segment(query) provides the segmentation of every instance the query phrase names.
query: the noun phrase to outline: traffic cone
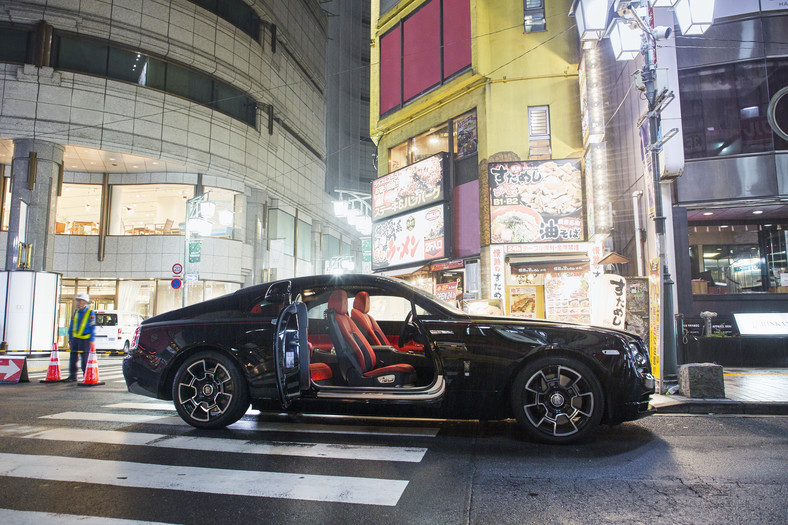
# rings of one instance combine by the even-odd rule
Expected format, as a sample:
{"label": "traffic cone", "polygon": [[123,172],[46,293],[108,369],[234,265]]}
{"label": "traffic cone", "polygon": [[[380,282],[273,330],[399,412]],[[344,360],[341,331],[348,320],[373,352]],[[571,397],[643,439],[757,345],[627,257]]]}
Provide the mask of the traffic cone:
{"label": "traffic cone", "polygon": [[92,342],[90,346],[90,351],[87,364],[87,368],[82,382],[78,384],[81,386],[96,386],[106,384],[99,380],[99,375],[97,363],[97,359],[95,350],[95,346]]}
{"label": "traffic cone", "polygon": [[41,383],[62,382],[60,370],[59,355],[58,357],[57,343],[53,343],[53,347],[51,352],[49,365],[48,367],[46,379],[40,381]]}

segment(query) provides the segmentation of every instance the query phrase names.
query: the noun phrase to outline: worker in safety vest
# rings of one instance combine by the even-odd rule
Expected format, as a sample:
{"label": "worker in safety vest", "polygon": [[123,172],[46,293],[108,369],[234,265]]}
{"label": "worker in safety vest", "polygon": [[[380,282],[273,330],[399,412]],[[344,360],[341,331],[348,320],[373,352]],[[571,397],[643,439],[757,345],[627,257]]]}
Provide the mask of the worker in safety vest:
{"label": "worker in safety vest", "polygon": [[81,366],[84,377],[91,345],[94,341],[94,337],[96,318],[94,311],[89,308],[90,297],[85,293],[80,293],[76,296],[75,303],[75,309],[69,327],[68,332],[70,352],[70,361],[69,376],[65,381],[73,382],[77,380],[77,357],[78,353],[82,353]]}

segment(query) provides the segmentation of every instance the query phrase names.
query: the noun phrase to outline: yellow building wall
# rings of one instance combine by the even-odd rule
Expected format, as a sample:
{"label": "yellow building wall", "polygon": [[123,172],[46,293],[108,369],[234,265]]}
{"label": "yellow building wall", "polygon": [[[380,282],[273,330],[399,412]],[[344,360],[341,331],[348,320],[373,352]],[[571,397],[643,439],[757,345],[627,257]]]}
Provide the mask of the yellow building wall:
{"label": "yellow building wall", "polygon": [[523,33],[523,0],[470,0],[472,44],[472,70],[433,90],[383,119],[379,119],[379,56],[378,51],[379,37],[423,4],[425,0],[404,0],[379,19],[379,1],[374,0],[372,5],[370,117],[371,135],[379,147],[379,175],[388,172],[388,149],[453,117],[473,108],[477,109],[480,162],[498,153],[510,152],[522,160],[528,159],[528,133],[527,110],[529,106],[549,105],[553,158],[582,157],[577,67],[579,54],[574,18],[568,17],[571,0],[554,0],[546,3],[547,32]]}

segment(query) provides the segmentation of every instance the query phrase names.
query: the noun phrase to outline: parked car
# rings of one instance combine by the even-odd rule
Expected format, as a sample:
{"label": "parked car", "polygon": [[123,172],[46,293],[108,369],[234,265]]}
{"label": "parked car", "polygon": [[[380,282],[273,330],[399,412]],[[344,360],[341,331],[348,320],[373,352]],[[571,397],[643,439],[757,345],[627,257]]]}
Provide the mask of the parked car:
{"label": "parked car", "polygon": [[94,343],[97,351],[107,351],[114,353],[126,354],[128,352],[136,330],[143,320],[142,316],[135,312],[131,312],[112,310],[103,310],[101,311],[96,311],[96,322]]}
{"label": "parked car", "polygon": [[513,418],[533,437],[547,443],[569,443],[589,434],[599,423],[615,424],[649,414],[654,383],[644,341],[634,334],[587,326],[506,317],[472,316],[400,280],[371,275],[326,275],[283,280],[242,289],[232,294],[150,318],[140,325],[122,368],[129,391],[161,399],[173,400],[178,413],[187,423],[200,428],[221,428],[238,420],[249,408],[335,413],[402,414],[491,420]]}

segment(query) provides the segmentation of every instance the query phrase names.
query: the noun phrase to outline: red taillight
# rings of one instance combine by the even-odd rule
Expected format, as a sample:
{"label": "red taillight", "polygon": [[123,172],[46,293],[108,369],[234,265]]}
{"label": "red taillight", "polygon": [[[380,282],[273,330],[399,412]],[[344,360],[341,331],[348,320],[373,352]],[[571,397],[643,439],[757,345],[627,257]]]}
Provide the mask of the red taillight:
{"label": "red taillight", "polygon": [[134,332],[132,340],[130,349],[136,349],[139,340],[140,330],[141,332],[141,327],[137,327]]}

